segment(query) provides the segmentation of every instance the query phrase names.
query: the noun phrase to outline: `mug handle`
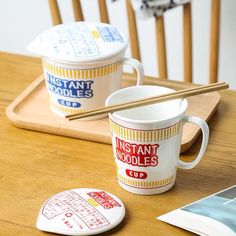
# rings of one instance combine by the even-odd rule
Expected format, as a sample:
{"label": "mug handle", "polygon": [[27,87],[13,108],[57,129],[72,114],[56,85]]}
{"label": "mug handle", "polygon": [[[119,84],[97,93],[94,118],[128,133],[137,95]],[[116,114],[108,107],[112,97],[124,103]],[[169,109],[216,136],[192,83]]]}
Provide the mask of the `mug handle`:
{"label": "mug handle", "polygon": [[142,64],[137,60],[133,58],[123,58],[121,61],[122,64],[124,64],[128,65],[132,67],[136,70],[137,74],[137,84],[136,84],[137,86],[142,84],[143,82],[144,74],[144,70]]}
{"label": "mug handle", "polygon": [[178,160],[177,167],[181,168],[182,169],[191,169],[195,167],[200,161],[202,158],[204,154],[208,143],[209,133],[209,128],[206,122],[202,119],[198,117],[194,116],[184,116],[183,119],[183,121],[189,122],[193,123],[197,125],[201,128],[202,134],[202,144],[199,152],[195,160],[191,162],[185,162],[179,159]]}

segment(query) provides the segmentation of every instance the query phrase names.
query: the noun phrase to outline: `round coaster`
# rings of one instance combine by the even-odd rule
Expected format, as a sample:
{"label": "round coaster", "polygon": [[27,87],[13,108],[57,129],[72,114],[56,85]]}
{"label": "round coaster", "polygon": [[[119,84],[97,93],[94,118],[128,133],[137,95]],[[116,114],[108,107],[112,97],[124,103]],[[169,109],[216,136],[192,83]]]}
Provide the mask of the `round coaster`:
{"label": "round coaster", "polygon": [[36,226],[39,230],[67,235],[91,235],[101,233],[111,229],[118,225],[123,219],[125,215],[125,208],[123,203],[114,195],[102,190],[85,188],[75,189],[64,191],[53,196],[45,202],[40,210],[37,221]]}

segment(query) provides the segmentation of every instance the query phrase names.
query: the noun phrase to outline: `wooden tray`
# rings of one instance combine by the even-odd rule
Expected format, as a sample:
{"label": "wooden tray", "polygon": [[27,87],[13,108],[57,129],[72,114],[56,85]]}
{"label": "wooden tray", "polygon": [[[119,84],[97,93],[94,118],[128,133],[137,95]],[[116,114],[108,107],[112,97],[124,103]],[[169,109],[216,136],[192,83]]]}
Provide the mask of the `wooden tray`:
{"label": "wooden tray", "polygon": [[[49,104],[49,100],[46,89],[43,75],[41,75],[7,107],[6,113],[11,122],[16,126],[22,128],[71,137],[103,143],[111,144],[111,140],[109,130],[108,119],[106,118],[94,121],[81,121],[77,120],[73,121],[68,121],[54,114],[50,109]],[[210,118],[214,112],[220,100],[220,95],[216,92],[211,93],[188,98],[189,104],[187,114],[190,114],[199,116],[206,120]],[[181,147],[181,152],[186,151],[194,142],[200,132],[198,128],[194,125],[188,123],[184,125],[182,144]],[[187,85],[188,84],[145,78],[145,84],[152,84],[170,87],[176,89],[176,90],[192,86],[191,84]],[[132,77],[125,78],[125,86],[132,84]]]}

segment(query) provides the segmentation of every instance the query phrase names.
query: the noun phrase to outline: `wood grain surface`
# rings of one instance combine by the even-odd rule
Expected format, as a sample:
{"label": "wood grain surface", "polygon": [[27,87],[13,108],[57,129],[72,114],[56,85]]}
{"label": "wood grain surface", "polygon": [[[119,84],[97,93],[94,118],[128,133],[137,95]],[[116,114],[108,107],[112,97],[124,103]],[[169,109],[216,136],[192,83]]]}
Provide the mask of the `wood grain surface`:
{"label": "wood grain surface", "polygon": [[[150,196],[140,196],[129,193],[119,187],[117,183],[111,146],[103,144],[26,130],[17,128],[11,125],[5,114],[5,109],[23,89],[27,87],[42,72],[40,60],[34,58],[3,53],[0,53],[0,110],[0,118],[1,122],[0,131],[0,146],[1,150],[0,159],[0,235],[25,235],[51,235],[37,230],[35,224],[38,212],[43,202],[53,194],[72,188],[91,187],[105,190],[117,195],[125,204],[127,213],[123,222],[115,229],[102,235],[192,235],[191,233],[156,220],[156,217],[177,208],[203,197],[230,186],[236,184],[236,127],[235,123],[236,113],[236,92],[230,91],[221,92],[222,97],[219,107],[210,122],[210,138],[208,147],[203,159],[197,167],[191,170],[178,170],[176,185],[169,191],[163,194]],[[190,160],[195,157],[200,146],[201,138],[199,138],[195,144],[181,157],[185,160]]]}

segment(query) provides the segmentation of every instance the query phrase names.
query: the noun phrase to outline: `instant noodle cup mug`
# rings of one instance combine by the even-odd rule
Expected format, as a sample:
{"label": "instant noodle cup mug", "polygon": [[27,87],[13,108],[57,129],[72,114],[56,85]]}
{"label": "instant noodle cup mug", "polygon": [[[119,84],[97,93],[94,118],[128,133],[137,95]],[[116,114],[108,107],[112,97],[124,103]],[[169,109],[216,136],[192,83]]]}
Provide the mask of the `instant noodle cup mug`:
{"label": "instant noodle cup mug", "polygon": [[[28,51],[41,55],[46,85],[49,96],[51,109],[58,115],[63,116],[97,108],[103,106],[107,97],[115,91],[121,88],[122,75],[123,69],[123,64],[128,64],[136,70],[137,78],[137,85],[142,84],[143,78],[143,68],[140,62],[132,58],[124,58],[125,52],[128,45],[128,40],[120,30],[112,25],[102,23],[74,22],[69,24],[63,24],[53,27],[42,33],[33,40],[28,47]],[[100,116],[98,116],[87,119],[96,119]]]}
{"label": "instant noodle cup mug", "polygon": [[[109,113],[109,118],[112,141],[113,150],[116,167],[118,181],[121,187],[130,192],[143,195],[159,194],[168,190],[174,185],[176,177],[177,168],[190,169],[196,166],[202,158],[206,149],[208,141],[209,131],[207,123],[201,118],[194,116],[184,115],[188,105],[187,99],[178,99],[170,101]],[[185,162],[179,159],[182,133],[184,122],[190,122],[200,126],[202,133],[202,144],[199,152],[195,160],[191,162]],[[108,97],[106,101],[106,106],[122,103],[144,98],[163,94],[175,91],[164,87],[143,85],[143,86],[125,88],[115,92]]]}

